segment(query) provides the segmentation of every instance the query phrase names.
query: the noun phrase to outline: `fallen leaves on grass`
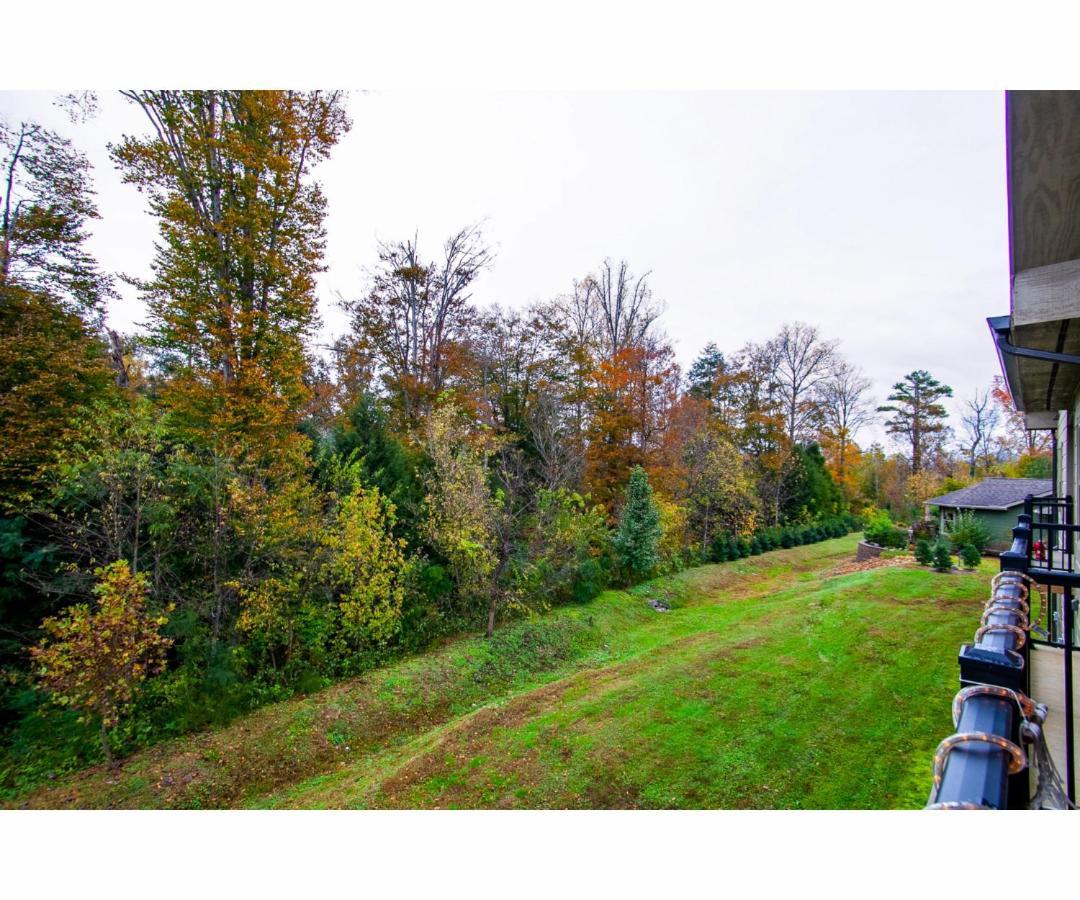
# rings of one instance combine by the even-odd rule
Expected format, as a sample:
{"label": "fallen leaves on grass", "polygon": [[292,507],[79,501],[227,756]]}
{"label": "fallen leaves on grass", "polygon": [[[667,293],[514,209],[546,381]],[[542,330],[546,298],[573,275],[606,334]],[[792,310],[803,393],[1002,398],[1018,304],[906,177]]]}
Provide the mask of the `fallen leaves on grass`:
{"label": "fallen leaves on grass", "polygon": [[913,558],[900,556],[888,558],[878,557],[859,562],[851,561],[841,564],[825,572],[823,577],[830,578],[879,568],[900,566],[908,567],[914,564]]}

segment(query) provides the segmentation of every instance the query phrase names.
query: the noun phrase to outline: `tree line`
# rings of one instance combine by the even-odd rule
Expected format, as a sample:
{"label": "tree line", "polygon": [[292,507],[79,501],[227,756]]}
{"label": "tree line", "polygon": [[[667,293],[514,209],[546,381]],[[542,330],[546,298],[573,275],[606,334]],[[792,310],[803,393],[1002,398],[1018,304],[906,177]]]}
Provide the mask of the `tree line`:
{"label": "tree line", "polygon": [[[228,718],[266,702],[324,685],[466,628],[493,634],[501,622],[679,568],[844,534],[869,505],[910,517],[929,489],[1006,466],[1037,470],[1045,448],[1015,444],[1023,430],[1001,386],[969,403],[968,441],[952,450],[940,400],[952,392],[921,369],[903,378],[879,408],[870,400],[871,381],[811,324],[786,323],[772,339],[726,353],[711,343],[681,372],[648,275],[610,258],[568,284],[565,294],[523,308],[479,307],[472,291],[497,260],[480,227],[472,224],[432,246],[414,237],[380,244],[361,291],[340,299],[350,325],[325,353],[316,346],[318,274],[324,269],[326,199],[313,172],[352,126],[340,93],[276,91],[124,91],[146,118],[146,134],[120,137],[109,151],[125,182],[141,193],[159,229],[148,279],[129,279],[148,311],[144,330],[125,336],[107,327],[104,312],[117,287],[86,250],[87,226],[97,215],[87,161],[65,137],[32,122],[4,126],[0,243],[0,644],[4,789]],[[900,449],[860,448],[858,434],[881,412]]]}

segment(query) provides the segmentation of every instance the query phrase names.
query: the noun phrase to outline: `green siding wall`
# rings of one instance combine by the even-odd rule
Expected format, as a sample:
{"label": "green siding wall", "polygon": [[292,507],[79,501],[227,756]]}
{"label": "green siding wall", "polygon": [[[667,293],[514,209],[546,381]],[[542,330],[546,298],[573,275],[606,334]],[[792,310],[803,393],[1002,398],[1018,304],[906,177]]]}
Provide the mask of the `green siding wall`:
{"label": "green siding wall", "polygon": [[[992,535],[989,549],[1000,551],[1010,548],[1012,537],[1012,528],[1016,525],[1018,516],[1023,510],[1022,504],[1005,511],[970,510],[986,524]],[[940,510],[947,513],[953,511],[949,507],[944,507]]]}

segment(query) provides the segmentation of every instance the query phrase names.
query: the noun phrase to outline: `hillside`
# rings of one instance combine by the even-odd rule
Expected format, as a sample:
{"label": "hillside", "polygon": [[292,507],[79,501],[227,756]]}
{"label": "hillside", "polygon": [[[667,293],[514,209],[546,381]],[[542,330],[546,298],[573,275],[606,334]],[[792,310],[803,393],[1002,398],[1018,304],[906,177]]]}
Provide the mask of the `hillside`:
{"label": "hillside", "polygon": [[[851,536],[724,564],[701,567],[503,628],[492,640],[464,639],[310,696],[265,708],[223,729],[170,742],[126,759],[118,773],[95,767],[11,805],[35,807],[470,807],[909,808],[925,803],[932,749],[949,728],[949,704],[956,687],[955,651],[969,635],[986,590],[988,572],[942,575],[902,564],[846,574],[834,570],[852,558],[856,537]],[[664,598],[673,608],[661,614],[647,604],[649,598]]]}

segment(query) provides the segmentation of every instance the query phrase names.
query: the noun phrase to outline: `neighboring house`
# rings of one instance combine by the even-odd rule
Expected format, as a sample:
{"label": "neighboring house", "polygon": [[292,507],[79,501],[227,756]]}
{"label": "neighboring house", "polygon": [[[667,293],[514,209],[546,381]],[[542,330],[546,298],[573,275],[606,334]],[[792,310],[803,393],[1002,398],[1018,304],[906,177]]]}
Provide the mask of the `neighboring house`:
{"label": "neighboring house", "polygon": [[1022,513],[1024,500],[1029,495],[1038,498],[1052,496],[1052,479],[1014,478],[987,478],[975,484],[928,500],[925,504],[926,519],[932,518],[931,507],[938,508],[939,529],[944,532],[953,518],[961,512],[969,511],[975,514],[989,529],[991,536],[989,548],[995,550],[1004,550],[1009,548],[1012,538],[1012,528],[1017,524],[1017,516]]}

